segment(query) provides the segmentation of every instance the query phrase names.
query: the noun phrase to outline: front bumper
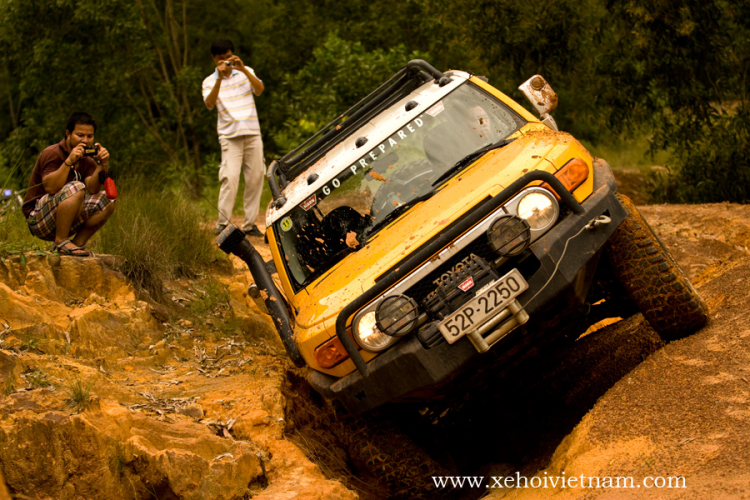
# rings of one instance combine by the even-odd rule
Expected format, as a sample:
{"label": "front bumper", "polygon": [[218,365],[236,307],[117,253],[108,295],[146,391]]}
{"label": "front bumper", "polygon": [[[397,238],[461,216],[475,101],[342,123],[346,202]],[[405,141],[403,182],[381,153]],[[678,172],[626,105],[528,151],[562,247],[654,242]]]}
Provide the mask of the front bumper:
{"label": "front bumper", "polygon": [[[533,275],[526,277],[530,288],[517,298],[531,318],[528,324],[515,330],[506,341],[524,340],[523,344],[545,342],[556,338],[565,328],[546,328],[551,322],[542,322],[537,318],[561,319],[570,311],[583,304],[597,266],[601,248],[628,214],[615,197],[616,182],[608,164],[601,159],[594,162],[594,191],[582,205],[584,213],[570,214],[530,247],[540,265]],[[429,349],[424,348],[416,336],[412,335],[368,363],[366,372],[355,371],[340,379],[311,370],[309,380],[312,386],[325,397],[340,400],[351,413],[358,414],[394,400],[428,388],[445,384],[474,363],[488,358],[488,354],[479,354],[468,338],[464,337],[453,344],[442,343]],[[573,238],[588,222],[601,215],[606,215],[612,220],[609,224],[588,230]],[[557,264],[569,239],[563,262]],[[505,352],[511,351],[504,343]]]}

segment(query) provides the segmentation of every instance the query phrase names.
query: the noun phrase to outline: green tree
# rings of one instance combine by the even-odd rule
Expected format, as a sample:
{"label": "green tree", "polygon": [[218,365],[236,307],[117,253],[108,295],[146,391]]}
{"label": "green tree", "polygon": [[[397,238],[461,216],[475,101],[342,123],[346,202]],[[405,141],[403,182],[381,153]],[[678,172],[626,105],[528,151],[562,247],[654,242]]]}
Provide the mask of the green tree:
{"label": "green tree", "polygon": [[200,83],[214,68],[208,47],[218,36],[233,39],[237,52],[263,79],[267,89],[257,103],[268,157],[288,151],[380,83],[411,58],[421,55],[442,70],[457,68],[488,76],[494,85],[523,103],[516,86],[537,72],[544,75],[560,95],[557,123],[578,137],[599,143],[628,130],[653,130],[653,149],[669,149],[673,156],[673,176],[660,189],[660,196],[683,201],[714,199],[746,200],[750,191],[743,166],[750,134],[747,94],[750,55],[750,3],[725,0],[581,0],[549,0],[540,4],[507,0],[387,0],[372,2],[365,0],[226,0],[218,4],[181,0],[0,0],[0,106],[8,112],[0,114],[0,176],[18,186],[25,184],[39,150],[62,137],[64,120],[73,109],[89,110],[100,122],[99,140],[112,151],[116,173],[188,185],[196,195],[218,161],[215,114],[204,107]]}
{"label": "green tree", "polygon": [[488,76],[491,83],[524,105],[526,101],[516,87],[535,74],[543,74],[560,96],[560,108],[554,115],[561,127],[580,137],[592,138],[601,132],[601,125],[606,114],[595,97],[594,69],[602,41],[600,26],[607,15],[601,0],[554,0],[543,2],[519,2],[515,0],[458,0],[448,3],[431,0],[421,0],[429,17],[440,21],[440,27],[434,35],[443,39],[438,59],[445,59],[448,65]]}
{"label": "green tree", "polygon": [[330,34],[323,45],[313,51],[312,59],[296,73],[287,75],[280,84],[271,112],[276,116],[283,116],[282,126],[274,128],[273,137],[277,148],[282,152],[289,151],[358,101],[392,75],[410,59],[428,57],[419,53],[408,53],[404,46],[391,47],[388,51],[379,49],[367,51],[361,43],[344,41],[336,34]]}
{"label": "green tree", "polygon": [[98,138],[113,152],[116,166],[153,176],[154,172],[175,171],[194,193],[200,192],[203,148],[209,147],[211,120],[203,105],[200,91],[201,81],[212,65],[208,53],[209,40],[203,31],[191,28],[191,18],[199,19],[207,28],[221,24],[210,20],[222,16],[229,17],[230,11],[213,11],[201,4],[168,0],[138,0],[134,3],[124,0],[61,0],[53,2],[41,0],[1,0],[0,5],[0,43],[2,58],[0,82],[5,82],[5,92],[14,113],[4,127],[11,130],[3,145],[6,168],[13,158],[22,157],[28,166],[40,150],[63,135],[66,116],[74,109],[90,111],[100,123]]}
{"label": "green tree", "polygon": [[671,149],[675,163],[672,178],[660,186],[657,195],[667,200],[689,202],[728,200],[746,203],[750,189],[750,170],[747,159],[748,137],[750,133],[750,110],[748,106],[748,70],[750,66],[750,5],[719,0],[687,0],[679,3],[666,0],[631,0],[624,2],[612,2],[608,5],[614,39],[604,52],[599,69],[602,76],[601,96],[611,107],[611,123],[614,128],[629,123],[650,123],[654,128],[653,149]]}

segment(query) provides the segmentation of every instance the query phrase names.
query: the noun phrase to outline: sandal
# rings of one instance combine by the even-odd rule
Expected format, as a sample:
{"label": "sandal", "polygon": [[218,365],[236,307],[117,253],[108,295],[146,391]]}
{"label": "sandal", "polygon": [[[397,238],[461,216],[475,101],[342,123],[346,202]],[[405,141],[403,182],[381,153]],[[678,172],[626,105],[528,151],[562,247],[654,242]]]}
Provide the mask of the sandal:
{"label": "sandal", "polygon": [[60,243],[53,246],[53,251],[57,251],[61,255],[71,256],[78,257],[89,257],[89,252],[78,247],[74,246],[70,248],[65,245],[69,244],[73,244],[68,238]]}
{"label": "sandal", "polygon": [[91,257],[96,257],[95,253],[89,249],[88,249],[86,244],[83,245],[77,248],[84,251],[89,255],[86,256]]}

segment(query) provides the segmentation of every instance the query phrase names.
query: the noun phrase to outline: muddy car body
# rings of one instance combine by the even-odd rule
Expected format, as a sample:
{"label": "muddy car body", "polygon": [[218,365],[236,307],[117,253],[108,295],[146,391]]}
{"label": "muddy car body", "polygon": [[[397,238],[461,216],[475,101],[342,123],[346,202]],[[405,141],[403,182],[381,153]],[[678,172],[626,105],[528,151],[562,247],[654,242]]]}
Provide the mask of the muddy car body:
{"label": "muddy car body", "polygon": [[[442,73],[423,61],[412,61],[383,85],[291,153],[273,163],[267,175],[274,197],[267,211],[267,238],[279,278],[280,290],[255,251],[236,228],[228,228],[218,239],[223,250],[240,255],[249,265],[257,284],[257,295],[272,315],[292,361],[309,367],[309,381],[316,390],[358,414],[392,401],[435,397],[460,374],[473,371],[486,362],[515,362],[563,335],[575,337],[602,314],[592,304],[641,308],[653,325],[662,320],[661,334],[675,339],[705,323],[705,305],[652,232],[642,235],[636,209],[616,193],[616,182],[607,162],[595,158],[572,136],[558,130],[549,113],[556,104],[556,96],[539,75],[520,87],[541,115],[540,119],[480,78],[461,71]],[[661,287],[656,301],[644,297],[644,290]],[[618,228],[630,218],[625,234]]]}

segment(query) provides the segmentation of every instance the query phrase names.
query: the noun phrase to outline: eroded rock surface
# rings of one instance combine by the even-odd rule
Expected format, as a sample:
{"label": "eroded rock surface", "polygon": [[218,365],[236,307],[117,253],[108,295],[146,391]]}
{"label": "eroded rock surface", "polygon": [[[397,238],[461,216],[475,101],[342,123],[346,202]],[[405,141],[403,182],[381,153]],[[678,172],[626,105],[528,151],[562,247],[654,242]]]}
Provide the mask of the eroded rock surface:
{"label": "eroded rock surface", "polygon": [[[226,289],[227,302],[217,311],[211,304],[209,290],[187,282],[170,283],[168,293],[176,305],[172,309],[138,300],[124,278],[95,258],[46,257],[33,255],[23,267],[16,257],[0,264],[0,500],[13,498],[66,499],[239,499],[243,498],[354,499],[358,497],[336,480],[329,480],[296,446],[284,439],[286,402],[281,391],[288,365],[270,320],[260,314],[246,292],[249,278],[241,271],[221,277],[216,287]],[[197,316],[191,304],[208,302]]]}
{"label": "eroded rock surface", "polygon": [[[600,498],[613,499],[733,499],[750,498],[750,330],[750,310],[747,291],[750,280],[750,207],[726,204],[683,206],[657,205],[639,208],[681,266],[691,277],[709,307],[710,322],[694,335],[668,344],[655,352],[610,388],[562,441],[543,469],[529,473],[529,477],[583,477],[584,485],[549,487],[545,488],[493,489],[487,498],[576,500]],[[611,482],[609,487],[596,487],[607,479]],[[621,487],[615,486],[620,477]]]}
{"label": "eroded rock surface", "polygon": [[233,441],[216,436],[205,426],[187,421],[170,423],[155,421],[147,416],[114,403],[95,402],[83,414],[67,415],[60,411],[42,411],[42,405],[15,416],[12,426],[0,432],[0,445],[3,449],[2,458],[6,482],[13,491],[43,492],[50,497],[60,499],[89,498],[142,498],[154,493],[159,497],[175,497],[189,499],[215,498],[228,499],[240,497],[254,484],[263,484],[265,477],[258,448],[250,442]]}
{"label": "eroded rock surface", "polygon": [[[121,276],[96,259],[31,256],[24,267],[14,258],[0,264],[0,500],[15,498],[54,499],[165,498],[352,499],[358,496],[330,476],[341,478],[367,500],[384,496],[352,474],[346,454],[323,433],[313,436],[329,455],[322,469],[308,458],[316,443],[303,443],[304,433],[291,437],[294,401],[284,396],[289,364],[268,317],[261,314],[246,292],[251,277],[243,263],[235,260],[232,274],[219,276],[228,304],[218,312],[209,308],[196,317],[193,306],[211,298],[206,283],[169,282],[166,296],[176,305],[172,308],[139,300]],[[704,295],[712,314],[708,326],[692,337],[663,346],[643,336],[638,317],[609,326],[595,335],[628,339],[628,333],[641,335],[620,345],[593,344],[592,354],[560,362],[559,381],[544,385],[560,403],[539,419],[534,432],[511,431],[522,444],[542,436],[551,446],[518,446],[527,454],[515,461],[489,463],[477,473],[543,475],[632,476],[636,481],[648,476],[686,476],[687,490],[545,489],[493,489],[488,498],[744,498],[748,496],[750,384],[746,289],[749,278],[750,213],[746,206],[720,204],[682,207],[657,206],[639,208]],[[591,361],[628,358],[635,370],[626,375]],[[476,420],[469,418],[467,438],[459,444],[465,447],[486,447],[488,439],[476,440]],[[78,382],[91,390],[86,406],[76,404],[74,387]],[[515,401],[528,406],[534,392],[520,394]],[[460,498],[478,498],[482,493],[453,491]],[[560,415],[570,418],[546,435]],[[536,397],[550,399],[541,389]],[[437,412],[442,421],[452,415]],[[259,247],[268,260],[268,248]],[[579,383],[565,382],[573,375]]]}

